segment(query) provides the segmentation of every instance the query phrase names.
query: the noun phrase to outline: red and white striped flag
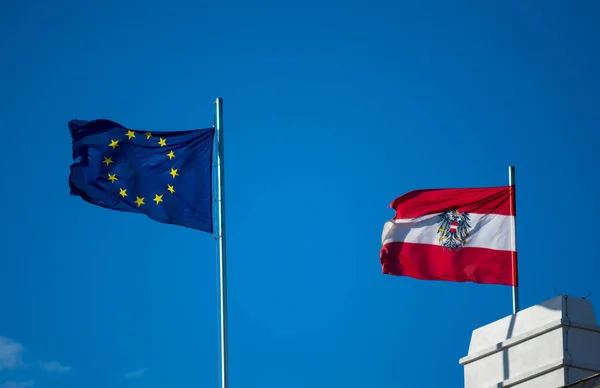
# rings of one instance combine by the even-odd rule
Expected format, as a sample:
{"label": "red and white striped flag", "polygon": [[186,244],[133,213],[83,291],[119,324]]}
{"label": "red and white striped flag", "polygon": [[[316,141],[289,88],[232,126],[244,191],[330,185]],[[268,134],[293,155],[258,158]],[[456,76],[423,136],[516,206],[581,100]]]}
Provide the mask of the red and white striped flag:
{"label": "red and white striped flag", "polygon": [[396,216],[384,225],[380,257],[383,273],[399,276],[404,276],[427,280],[439,280],[507,285],[516,286],[516,251],[514,235],[514,219],[513,186],[488,188],[438,189],[412,191],[394,200],[390,206],[396,210]]}

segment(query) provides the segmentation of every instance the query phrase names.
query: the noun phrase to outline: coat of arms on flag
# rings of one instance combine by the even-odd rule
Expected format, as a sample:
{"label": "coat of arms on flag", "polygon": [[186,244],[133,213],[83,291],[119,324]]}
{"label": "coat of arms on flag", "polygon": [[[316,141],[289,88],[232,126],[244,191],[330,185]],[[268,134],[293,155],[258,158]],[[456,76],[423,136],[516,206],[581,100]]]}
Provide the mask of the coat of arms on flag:
{"label": "coat of arms on flag", "polygon": [[442,213],[439,217],[440,226],[438,232],[440,235],[438,241],[442,247],[452,250],[459,248],[465,245],[471,227],[470,222],[470,217],[468,213],[461,213],[457,210],[453,210]]}

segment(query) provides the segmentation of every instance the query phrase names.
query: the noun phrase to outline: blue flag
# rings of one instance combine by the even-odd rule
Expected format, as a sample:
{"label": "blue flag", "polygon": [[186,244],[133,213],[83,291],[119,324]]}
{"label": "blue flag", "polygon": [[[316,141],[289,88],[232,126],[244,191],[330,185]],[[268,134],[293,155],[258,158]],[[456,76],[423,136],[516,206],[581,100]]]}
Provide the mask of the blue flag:
{"label": "blue flag", "polygon": [[128,129],[117,123],[102,119],[91,121],[75,120],[68,122],[73,144],[73,159],[69,180],[71,194],[78,196],[88,202],[109,209],[135,213],[141,213],[158,222],[178,225],[212,233],[213,229],[212,202],[212,157],[214,128],[174,132],[159,132]]}

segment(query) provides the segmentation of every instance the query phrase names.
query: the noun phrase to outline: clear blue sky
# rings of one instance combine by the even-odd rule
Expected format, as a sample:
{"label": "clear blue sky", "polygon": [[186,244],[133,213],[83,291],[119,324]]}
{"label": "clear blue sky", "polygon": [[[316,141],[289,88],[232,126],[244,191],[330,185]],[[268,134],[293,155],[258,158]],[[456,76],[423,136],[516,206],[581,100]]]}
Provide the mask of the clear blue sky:
{"label": "clear blue sky", "polygon": [[0,3],[0,124],[2,139],[2,253],[0,261],[0,382],[2,388],[33,386],[45,388],[214,387],[219,386],[217,272],[214,238],[209,234],[154,222],[143,216],[106,210],[69,195],[68,180],[71,150],[68,120],[106,118],[136,129],[188,129],[212,126],[214,97],[223,97],[225,110],[230,317],[230,388],[413,387],[463,386],[463,371],[457,360],[467,353],[471,330],[511,313],[511,289],[501,286],[422,281],[381,275],[379,256],[382,224],[394,215],[388,204],[396,197],[412,189],[505,185],[508,164],[517,166],[518,241],[522,306],[526,307],[554,297],[553,284],[560,292],[590,297],[599,310],[597,237],[600,100],[600,3],[593,1],[434,2],[329,0],[281,1],[73,1],[5,0]]}

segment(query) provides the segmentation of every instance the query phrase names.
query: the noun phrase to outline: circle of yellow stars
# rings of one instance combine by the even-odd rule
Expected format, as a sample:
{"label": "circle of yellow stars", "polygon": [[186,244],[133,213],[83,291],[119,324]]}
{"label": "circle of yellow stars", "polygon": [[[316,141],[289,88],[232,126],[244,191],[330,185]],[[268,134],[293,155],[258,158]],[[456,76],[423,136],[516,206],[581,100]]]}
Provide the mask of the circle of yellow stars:
{"label": "circle of yellow stars", "polygon": [[[136,195],[136,198],[134,202],[139,209],[142,205],[146,205],[145,201],[146,197],[140,197]],[[163,200],[164,194],[156,193],[154,199],[151,200],[156,203],[157,207]],[[119,140],[111,139],[109,146],[114,150],[120,146]],[[108,173],[107,179],[113,184],[120,179],[114,174]],[[136,132],[132,130],[127,130],[125,136],[130,140],[136,137]],[[128,196],[127,189],[119,186],[119,194],[123,199]],[[105,156],[103,162],[108,167],[114,162],[111,156]],[[167,146],[166,138],[158,137],[158,144],[161,148]],[[171,168],[169,172],[173,179],[179,176],[178,169]],[[174,185],[168,184],[166,188],[171,195],[175,193]],[[165,154],[172,161],[175,157],[175,152],[172,150]],[[153,137],[152,132],[146,132],[143,134],[148,141]]]}

